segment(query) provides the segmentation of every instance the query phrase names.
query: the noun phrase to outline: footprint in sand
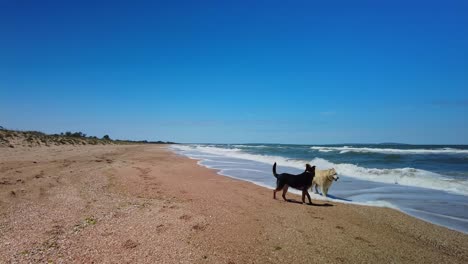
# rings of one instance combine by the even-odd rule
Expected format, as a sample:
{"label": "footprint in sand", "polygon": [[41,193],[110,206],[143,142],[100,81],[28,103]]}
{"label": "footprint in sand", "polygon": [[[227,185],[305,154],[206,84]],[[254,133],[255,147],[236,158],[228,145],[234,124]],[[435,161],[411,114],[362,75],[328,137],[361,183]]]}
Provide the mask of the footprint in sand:
{"label": "footprint in sand", "polygon": [[40,173],[34,176],[34,178],[39,179],[39,178],[43,178],[44,174],[44,171],[41,171]]}
{"label": "footprint in sand", "polygon": [[166,225],[160,224],[159,224],[156,228],[157,233],[161,233],[167,230],[169,228],[165,226]]}
{"label": "footprint in sand", "polygon": [[353,238],[356,240],[362,241],[366,243],[371,247],[375,247],[371,242],[359,236]]}
{"label": "footprint in sand", "polygon": [[180,217],[178,218],[186,221],[189,221],[192,217],[192,216],[184,214],[185,215],[183,215]]}
{"label": "footprint in sand", "polygon": [[179,208],[175,205],[163,205],[162,208],[159,209],[159,212],[162,213],[166,212],[168,209],[175,209]]}
{"label": "footprint in sand", "polygon": [[100,234],[101,236],[106,237],[110,236],[114,234],[113,232],[104,232]]}
{"label": "footprint in sand", "polygon": [[149,179],[148,175],[151,171],[151,169],[149,168],[144,168],[136,167],[132,167],[136,169],[140,172],[140,175],[138,176],[142,177],[147,180]]}
{"label": "footprint in sand", "polygon": [[204,231],[206,229],[207,225],[208,224],[199,224],[201,223],[197,224],[193,226],[192,227],[193,230],[198,231]]}
{"label": "footprint in sand", "polygon": [[140,244],[139,243],[130,239],[129,239],[123,243],[123,247],[126,249],[131,249],[136,247]]}
{"label": "footprint in sand", "polygon": [[338,257],[336,257],[335,260],[337,260],[339,262],[343,263],[347,262],[344,258]]}
{"label": "footprint in sand", "polygon": [[0,181],[0,185],[12,185],[12,184],[9,180],[3,179]]}

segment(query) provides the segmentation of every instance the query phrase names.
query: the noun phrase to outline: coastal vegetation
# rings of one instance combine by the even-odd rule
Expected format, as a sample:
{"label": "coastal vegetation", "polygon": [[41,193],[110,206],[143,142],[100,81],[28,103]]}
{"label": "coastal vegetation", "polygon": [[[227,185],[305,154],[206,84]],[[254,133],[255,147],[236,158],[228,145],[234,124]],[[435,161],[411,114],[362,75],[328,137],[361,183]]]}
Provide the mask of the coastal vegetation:
{"label": "coastal vegetation", "polygon": [[143,140],[139,141],[129,140],[111,139],[110,135],[105,135],[101,138],[94,136],[88,136],[87,134],[80,132],[72,132],[68,131],[60,134],[48,134],[38,131],[31,131],[11,130],[0,126],[0,147],[8,147],[13,148],[19,146],[31,147],[40,146],[77,145],[96,145],[119,144],[174,144],[174,142],[156,141],[151,141]]}

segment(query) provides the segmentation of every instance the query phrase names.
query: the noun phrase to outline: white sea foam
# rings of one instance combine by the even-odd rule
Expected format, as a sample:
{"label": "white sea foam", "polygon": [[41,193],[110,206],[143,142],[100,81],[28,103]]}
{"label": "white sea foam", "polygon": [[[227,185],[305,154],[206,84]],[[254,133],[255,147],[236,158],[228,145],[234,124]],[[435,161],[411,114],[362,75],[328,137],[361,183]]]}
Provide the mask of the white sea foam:
{"label": "white sea foam", "polygon": [[426,188],[447,191],[461,194],[468,195],[468,181],[464,180],[456,180],[445,177],[439,174],[424,170],[412,168],[382,169],[370,168],[366,168],[351,164],[335,164],[320,158],[316,158],[310,162],[318,167],[331,168],[335,168],[339,174],[359,179],[385,183]]}
{"label": "white sea foam", "polygon": [[[245,162],[241,162],[227,161],[217,160],[214,162],[219,163],[235,164],[246,164]],[[205,159],[203,160],[205,161],[212,162],[215,160]]]}
{"label": "white sea foam", "polygon": [[234,144],[236,145],[231,145],[233,146],[239,148],[237,147],[250,148],[265,148],[269,146],[261,145],[250,145]]}
{"label": "white sea foam", "polygon": [[232,149],[221,148],[209,146],[195,145],[174,145],[173,148],[184,151],[197,151],[213,155],[242,159],[261,162],[263,163],[272,164],[276,162],[284,166],[301,169],[305,169],[305,162],[302,160],[296,160],[288,159],[283,157],[275,156],[263,155],[251,154],[243,152],[239,149],[236,148]]}
{"label": "white sea foam", "polygon": [[261,155],[251,154],[243,152],[239,149],[228,149],[208,146],[196,145],[177,145],[173,147],[177,150],[184,151],[186,155],[204,153],[214,155],[247,160],[270,164],[276,162],[281,166],[303,169],[305,163],[316,165],[318,169],[322,169],[335,168],[338,174],[358,179],[384,183],[418,187],[446,191],[468,196],[468,180],[458,180],[450,179],[439,174],[424,170],[412,168],[382,169],[370,168],[366,168],[351,164],[342,163],[338,164],[333,163],[325,159],[320,158],[316,158],[312,160],[301,160],[289,159],[279,156]]}
{"label": "white sea foam", "polygon": [[361,153],[370,153],[393,154],[468,154],[468,150],[462,149],[447,148],[431,149],[405,149],[383,148],[379,148],[357,147],[351,147],[347,146],[341,147],[317,146],[312,146],[311,149],[316,150],[322,152],[329,152],[336,151],[342,154],[350,152]]}

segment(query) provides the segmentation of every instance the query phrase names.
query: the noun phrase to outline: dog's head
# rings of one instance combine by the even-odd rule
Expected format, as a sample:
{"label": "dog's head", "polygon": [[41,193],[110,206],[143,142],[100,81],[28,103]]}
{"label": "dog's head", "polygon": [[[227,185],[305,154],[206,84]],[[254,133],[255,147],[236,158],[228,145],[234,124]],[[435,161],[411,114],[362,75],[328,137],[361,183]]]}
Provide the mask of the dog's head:
{"label": "dog's head", "polygon": [[335,169],[333,168],[329,170],[328,178],[332,181],[335,180],[333,181],[337,181],[339,178]]}
{"label": "dog's head", "polygon": [[314,173],[315,175],[315,170],[316,166],[311,166],[310,164],[306,164],[306,169],[305,171],[310,173]]}

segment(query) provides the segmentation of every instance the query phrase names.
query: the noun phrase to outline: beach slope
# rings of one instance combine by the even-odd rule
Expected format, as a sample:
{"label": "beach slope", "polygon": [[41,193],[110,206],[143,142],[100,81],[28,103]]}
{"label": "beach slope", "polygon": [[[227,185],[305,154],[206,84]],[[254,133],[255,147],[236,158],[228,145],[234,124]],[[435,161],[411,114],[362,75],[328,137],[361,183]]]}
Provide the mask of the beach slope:
{"label": "beach slope", "polygon": [[[0,148],[0,263],[46,262],[61,263],[277,263],[390,263],[468,263],[468,235],[430,224],[391,209],[315,201],[313,206],[272,199],[272,191],[249,183],[217,175],[215,171],[197,165],[196,161],[176,155],[163,146],[151,145],[108,145],[104,146],[63,146],[24,148]],[[291,198],[299,201],[300,197],[288,193]]]}

